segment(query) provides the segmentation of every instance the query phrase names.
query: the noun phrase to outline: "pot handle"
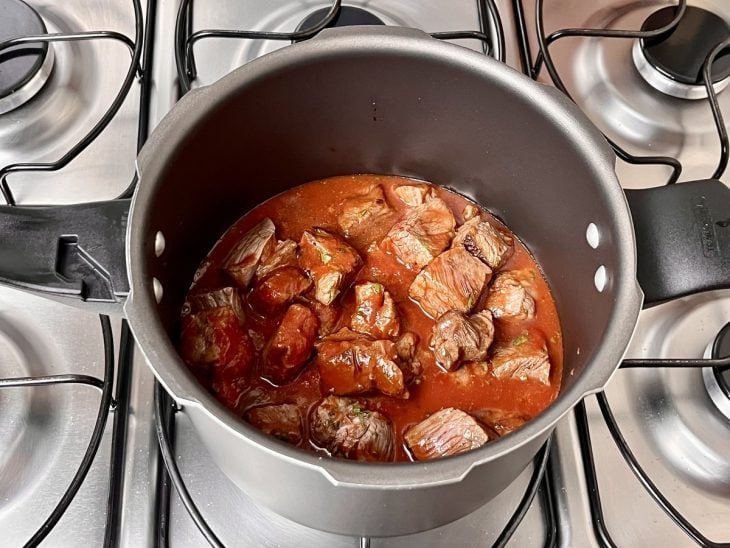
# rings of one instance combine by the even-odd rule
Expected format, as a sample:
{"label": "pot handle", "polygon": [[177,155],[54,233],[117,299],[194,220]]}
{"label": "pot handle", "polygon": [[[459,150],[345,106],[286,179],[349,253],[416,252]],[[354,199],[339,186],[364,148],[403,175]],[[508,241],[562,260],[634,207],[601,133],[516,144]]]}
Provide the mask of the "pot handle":
{"label": "pot handle", "polygon": [[645,294],[645,307],[650,307],[672,299],[708,290],[730,288],[730,188],[717,179],[708,179],[646,189],[625,191],[634,222],[637,247],[638,280]]}
{"label": "pot handle", "polygon": [[97,304],[102,309],[120,309],[130,290],[126,272],[125,239],[130,200],[107,201],[63,206],[0,206],[0,283],[52,298]]}

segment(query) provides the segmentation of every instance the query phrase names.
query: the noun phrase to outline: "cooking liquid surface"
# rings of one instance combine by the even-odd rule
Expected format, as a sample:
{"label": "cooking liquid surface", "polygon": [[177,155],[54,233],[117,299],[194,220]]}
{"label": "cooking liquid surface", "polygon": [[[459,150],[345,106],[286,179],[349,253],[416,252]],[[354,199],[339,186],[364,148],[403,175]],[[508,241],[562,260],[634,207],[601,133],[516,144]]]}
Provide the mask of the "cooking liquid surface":
{"label": "cooking liquid surface", "polygon": [[[535,272],[532,294],[536,307],[534,318],[514,323],[495,320],[496,333],[492,347],[512,344],[521,337],[538,335],[545,339],[551,363],[550,386],[531,379],[499,379],[491,375],[471,375],[466,383],[463,372],[446,372],[435,363],[429,344],[433,322],[408,295],[408,288],[418,273],[405,267],[396,257],[386,253],[376,246],[358,246],[349,242],[360,254],[364,263],[354,282],[369,281],[381,283],[394,299],[401,319],[401,332],[415,332],[419,338],[417,357],[422,367],[421,381],[408,385],[410,397],[405,400],[378,394],[349,396],[362,402],[368,409],[380,411],[393,421],[396,437],[396,462],[413,460],[404,444],[403,434],[410,427],[443,408],[454,407],[469,413],[495,409],[511,414],[534,417],[547,407],[559,393],[563,357],[559,318],[549,288],[537,263],[519,240],[514,237],[514,253],[499,271],[528,269]],[[377,228],[372,238],[377,244],[408,208],[393,191],[397,186],[424,182],[392,176],[355,175],[334,177],[301,185],[268,200],[240,218],[216,244],[199,268],[189,295],[234,285],[222,268],[224,260],[246,232],[268,216],[274,223],[278,240],[290,239],[299,242],[304,230],[320,227],[340,235],[337,219],[342,201],[378,183],[382,186],[388,203],[395,211],[392,222]],[[257,358],[247,382],[231,381],[244,390],[234,409],[241,417],[250,408],[264,404],[293,403],[299,406],[305,419],[304,436],[298,447],[327,453],[309,442],[306,422],[311,409],[325,396],[320,389],[318,368],[313,364],[314,356],[293,381],[283,386],[275,386],[261,377],[262,366],[261,351],[257,351]],[[277,315],[263,318],[245,304],[245,329],[255,339],[268,341],[274,333],[286,309]],[[462,210],[471,201],[451,191],[435,186],[437,195],[450,206],[459,227],[463,222]],[[346,327],[355,308],[352,287],[344,290],[336,300],[344,309],[337,327]],[[480,208],[490,223],[515,236],[496,218]]]}

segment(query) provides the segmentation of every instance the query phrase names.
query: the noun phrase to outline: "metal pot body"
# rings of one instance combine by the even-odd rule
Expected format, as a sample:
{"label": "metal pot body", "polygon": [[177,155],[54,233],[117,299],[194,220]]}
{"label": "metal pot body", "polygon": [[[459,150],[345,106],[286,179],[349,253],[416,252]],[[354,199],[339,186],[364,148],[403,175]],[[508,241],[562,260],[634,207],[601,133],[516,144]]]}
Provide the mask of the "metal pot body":
{"label": "metal pot body", "polygon": [[[643,300],[636,279],[635,243],[629,211],[613,170],[614,157],[602,136],[569,101],[555,92],[486,57],[406,29],[363,27],[323,32],[319,37],[258,59],[211,86],[195,90],[183,98],[152,135],[137,161],[142,181],[133,200],[127,238],[127,265],[132,289],[125,308],[136,339],[159,380],[187,412],[215,461],[238,486],[263,504],[300,523],[335,533],[378,536],[405,534],[441,525],[467,514],[501,492],[530,462],[557,422],[580,398],[605,386],[627,347]],[[563,328],[565,358],[560,396],[546,411],[517,432],[470,453],[426,463],[368,464],[317,457],[261,434],[227,411],[197,383],[175,351],[181,306],[197,265],[222,233],[242,214],[270,197],[299,184],[319,178],[352,173],[398,174],[442,184],[477,201],[510,226],[539,260],[554,293]],[[588,225],[596,226],[599,240],[595,249],[585,241]],[[600,292],[593,281],[598,267],[605,268],[606,285]],[[155,247],[158,231],[164,235],[165,251]]]}

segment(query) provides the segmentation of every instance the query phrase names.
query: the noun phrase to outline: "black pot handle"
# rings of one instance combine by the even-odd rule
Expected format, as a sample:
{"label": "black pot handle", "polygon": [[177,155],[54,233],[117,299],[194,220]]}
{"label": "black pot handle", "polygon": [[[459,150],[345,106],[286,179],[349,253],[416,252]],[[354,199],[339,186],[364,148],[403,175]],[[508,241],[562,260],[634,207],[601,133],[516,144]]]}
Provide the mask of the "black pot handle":
{"label": "black pot handle", "polygon": [[125,255],[125,239],[130,200],[107,201],[64,206],[40,206],[34,207],[0,206],[0,282],[21,289],[56,297],[62,297],[97,303],[122,303],[129,291]]}
{"label": "black pot handle", "polygon": [[645,294],[645,307],[653,306],[672,299],[703,291],[730,288],[730,189],[718,180],[711,179],[676,184],[647,189],[625,191],[632,214],[637,242],[638,280]]}

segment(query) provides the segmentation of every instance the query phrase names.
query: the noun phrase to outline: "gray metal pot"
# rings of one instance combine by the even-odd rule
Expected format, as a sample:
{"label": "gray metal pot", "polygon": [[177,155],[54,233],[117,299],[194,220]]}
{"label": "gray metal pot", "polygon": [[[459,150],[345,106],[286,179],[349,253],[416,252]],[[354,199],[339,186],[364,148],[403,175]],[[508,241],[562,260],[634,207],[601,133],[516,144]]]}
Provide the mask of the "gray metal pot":
{"label": "gray metal pot", "polygon": [[[0,223],[18,237],[0,244],[0,281],[29,289],[84,298],[88,302],[123,301],[127,291],[119,254],[126,224],[126,269],[130,288],[123,307],[135,337],[156,376],[190,418],[211,455],[228,477],[257,501],[298,522],[335,533],[375,536],[407,534],[445,524],[469,513],[502,491],[531,461],[556,424],[582,398],[605,387],[629,343],[643,301],[637,278],[636,242],[627,200],[615,177],[613,153],[602,136],[573,104],[553,89],[534,82],[492,59],[412,30],[388,27],[364,27],[325,31],[315,39],[286,48],[249,63],[213,85],[188,93],[155,130],[137,159],[140,181],[126,223],[126,202],[43,209],[2,208]],[[271,196],[309,180],[349,173],[397,174],[437,182],[476,200],[508,224],[534,253],[552,287],[563,326],[565,362],[560,396],[545,412],[518,431],[473,452],[432,462],[368,464],[318,457],[262,434],[225,409],[195,379],[176,352],[180,308],[197,265],[218,238],[240,215]],[[78,234],[78,244],[71,240],[58,235]]]}

